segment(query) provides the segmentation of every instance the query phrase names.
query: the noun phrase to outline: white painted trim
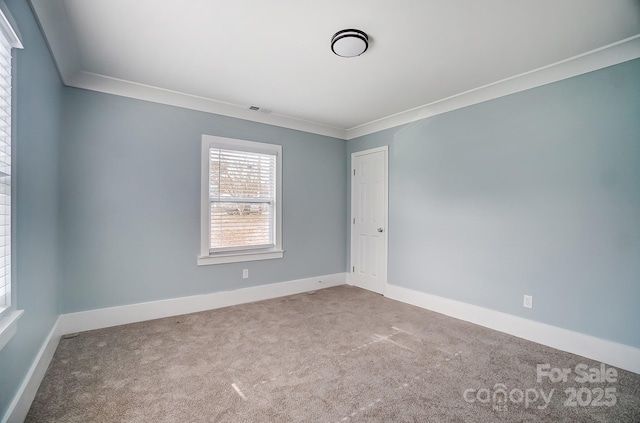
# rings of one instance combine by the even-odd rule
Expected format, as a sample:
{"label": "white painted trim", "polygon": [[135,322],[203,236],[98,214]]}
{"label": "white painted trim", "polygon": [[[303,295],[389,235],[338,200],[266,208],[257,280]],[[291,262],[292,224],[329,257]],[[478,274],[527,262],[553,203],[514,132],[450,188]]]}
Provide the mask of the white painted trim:
{"label": "white painted trim", "polygon": [[421,106],[350,128],[346,130],[346,140],[352,139],[437,115],[472,105],[541,86],[635,59],[640,57],[640,34],[559,62],[476,88]]}
{"label": "white painted trim", "polygon": [[52,359],[61,337],[65,334],[97,329],[208,310],[291,295],[337,286],[346,284],[346,273],[338,273],[278,283],[269,284],[229,291],[136,304],[87,311],[60,315],[44,342],[7,411],[0,423],[22,423],[27,415],[41,382]]}
{"label": "white painted trim", "polygon": [[339,273],[290,281],[243,288],[235,290],[135,304],[66,314],[60,315],[59,334],[65,334],[97,329],[155,319],[203,311],[302,293],[306,292],[346,284],[346,273]]}
{"label": "white painted trim", "polygon": [[[60,316],[46,338],[17,393],[0,423],[19,423],[24,421],[42,380],[63,334],[103,328],[153,319],[173,316],[296,294],[345,284],[348,275],[344,273],[329,275],[202,295],[66,314]],[[386,297],[516,336],[558,349],[610,364],[640,374],[640,349],[480,307],[388,284],[385,293]]]}
{"label": "white painted trim", "polygon": [[[35,16],[48,44],[61,77],[64,83],[68,85],[71,78],[78,70],[80,66],[80,61],[78,55],[78,48],[75,40],[71,32],[71,26],[67,24],[68,19],[63,0],[30,0]],[[64,22],[65,24],[59,26],[57,22]]]}
{"label": "white painted trim", "polygon": [[389,146],[385,145],[383,146],[355,152],[352,153],[352,157],[359,156],[361,156],[378,152],[385,151],[383,152],[388,152],[388,147]]}
{"label": "white painted trim", "polygon": [[349,224],[350,228],[350,262],[349,271],[347,272],[349,285],[354,285],[351,269],[353,269],[354,263],[353,257],[356,254],[354,250],[354,239],[356,235],[352,222],[355,217],[353,214],[353,206],[356,199],[354,193],[354,181],[353,174],[355,169],[354,164],[354,158],[366,155],[380,152],[384,152],[384,202],[385,224],[384,231],[386,232],[385,237],[385,249],[384,274],[384,282],[381,295],[385,295],[386,290],[388,283],[388,250],[389,228],[389,206],[388,193],[389,189],[388,176],[388,160],[389,158],[388,145],[383,146],[366,150],[355,152],[351,154],[351,168],[349,177],[351,181],[351,212]]}
{"label": "white painted trim", "polygon": [[0,349],[1,351],[4,347],[15,334],[17,330],[17,323],[18,319],[22,316],[24,310],[15,310],[7,309],[0,317]]}
{"label": "white painted trim", "polygon": [[272,125],[341,139],[345,139],[346,133],[345,129],[275,113],[268,114],[247,110],[247,105],[240,105],[166,89],[85,71],[81,67],[76,41],[71,32],[71,26],[60,22],[66,23],[68,19],[63,0],[30,0],[35,15],[44,34],[64,84],[69,86],[163,104],[180,107]]}
{"label": "white painted trim", "polygon": [[21,35],[17,29],[18,28],[12,15],[6,6],[4,0],[0,0],[0,30],[8,41],[10,46],[14,48],[22,49],[23,47],[21,39]]}
{"label": "white painted trim", "polygon": [[626,345],[588,335],[485,308],[393,285],[388,285],[385,296],[389,298],[469,322],[544,345],[605,363],[636,373],[640,374],[640,349]]}
{"label": "white painted trim", "polygon": [[209,178],[210,166],[209,162],[210,158],[210,143],[205,139],[205,135],[202,136],[201,151],[201,176],[200,181],[201,211],[200,236],[201,241],[200,250],[200,254],[198,258],[198,265],[200,265],[200,257],[208,256],[210,245],[210,233],[209,224],[210,220],[209,209],[209,195],[210,185]]}
{"label": "white painted trim", "polygon": [[60,338],[59,327],[60,319],[59,317],[45,340],[22,383],[16,395],[10,405],[1,423],[20,423],[24,421],[27,415],[42,380],[57,348]]}
{"label": "white painted trim", "polygon": [[65,84],[70,86],[147,101],[190,109],[236,118],[337,138],[345,139],[347,132],[343,129],[276,113],[267,114],[249,110],[246,105],[240,105],[171,90],[83,71],[76,71],[74,74],[65,79]]}
{"label": "white painted trim", "polygon": [[264,260],[275,259],[279,259],[283,258],[284,250],[253,251],[246,250],[240,253],[232,253],[207,256],[201,256],[197,258],[197,265],[199,266],[219,264],[233,263]]}
{"label": "white painted trim", "polygon": [[640,34],[556,63],[461,93],[415,108],[350,128],[340,128],[275,113],[267,114],[247,110],[245,105],[239,105],[142,84],[84,71],[80,67],[76,42],[70,31],[70,25],[57,25],[68,20],[63,0],[30,0],[37,19],[45,35],[64,83],[70,86],[211,113],[257,122],[348,140],[464,107],[565,79],[634,59],[640,58]]}
{"label": "white painted trim", "polygon": [[[281,145],[214,136],[202,134],[201,163],[201,242],[200,255],[197,260],[198,266],[272,259],[279,259],[283,257],[282,216],[282,171],[283,161]],[[210,148],[218,148],[273,155],[276,157],[275,171],[276,175],[275,209],[274,226],[274,238],[275,244],[272,248],[261,250],[252,250],[248,249],[233,251],[225,251],[218,253],[210,253],[210,180]]]}

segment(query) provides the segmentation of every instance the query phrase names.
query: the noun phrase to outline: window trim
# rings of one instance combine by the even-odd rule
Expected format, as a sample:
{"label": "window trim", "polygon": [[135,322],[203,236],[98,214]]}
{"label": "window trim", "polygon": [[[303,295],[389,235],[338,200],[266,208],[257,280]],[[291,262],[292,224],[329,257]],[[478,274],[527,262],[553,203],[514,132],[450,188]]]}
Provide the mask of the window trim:
{"label": "window trim", "polygon": [[[208,265],[262,260],[283,258],[284,251],[282,247],[282,146],[275,144],[271,144],[202,134],[201,163],[201,212],[200,231],[201,235],[200,254],[197,260],[198,265]],[[276,154],[276,191],[275,230],[275,247],[263,249],[248,248],[235,251],[225,251],[217,253],[210,253],[210,224],[209,173],[209,151],[210,147],[271,154]]]}
{"label": "window trim", "polygon": [[3,314],[0,318],[0,350],[2,350],[12,337],[16,334],[17,330],[17,321],[22,315],[24,311],[22,310],[17,310],[13,307],[8,307],[10,308],[5,309]]}
{"label": "window trim", "polygon": [[0,33],[10,45],[10,51],[11,75],[12,79],[11,86],[11,148],[12,170],[11,193],[10,228],[11,243],[10,260],[12,276],[10,282],[11,293],[9,306],[0,310],[0,350],[2,350],[9,341],[17,332],[17,321],[23,315],[24,311],[17,309],[17,300],[15,256],[14,252],[15,240],[16,217],[15,172],[15,138],[16,129],[15,96],[15,77],[16,59],[14,51],[23,48],[21,37],[14,19],[3,0],[0,0]]}

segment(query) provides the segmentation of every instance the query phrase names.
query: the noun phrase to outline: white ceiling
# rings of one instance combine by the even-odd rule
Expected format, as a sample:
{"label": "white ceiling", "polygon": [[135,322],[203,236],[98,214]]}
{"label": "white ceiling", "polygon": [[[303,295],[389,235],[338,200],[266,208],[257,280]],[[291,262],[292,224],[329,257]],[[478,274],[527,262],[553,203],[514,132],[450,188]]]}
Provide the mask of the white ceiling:
{"label": "white ceiling", "polygon": [[[640,0],[332,0],[312,1],[290,0],[196,0],[174,1],[142,0],[31,0],[65,84],[171,104],[350,139],[359,135],[614,64],[640,56]],[[367,32],[371,39],[369,50],[361,57],[346,59],[331,54],[330,39],[336,31],[352,27]],[[272,110],[271,114],[247,111],[249,104]]]}

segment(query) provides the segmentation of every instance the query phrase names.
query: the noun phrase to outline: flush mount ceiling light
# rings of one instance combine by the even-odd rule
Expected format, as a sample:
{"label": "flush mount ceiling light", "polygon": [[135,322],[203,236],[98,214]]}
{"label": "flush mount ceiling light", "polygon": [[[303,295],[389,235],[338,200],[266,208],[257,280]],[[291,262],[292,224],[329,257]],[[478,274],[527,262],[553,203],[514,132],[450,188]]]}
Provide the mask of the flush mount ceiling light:
{"label": "flush mount ceiling light", "polygon": [[331,40],[331,48],[333,53],[341,57],[355,57],[364,53],[368,47],[368,41],[369,39],[366,33],[362,31],[354,29],[345,29],[334,34]]}

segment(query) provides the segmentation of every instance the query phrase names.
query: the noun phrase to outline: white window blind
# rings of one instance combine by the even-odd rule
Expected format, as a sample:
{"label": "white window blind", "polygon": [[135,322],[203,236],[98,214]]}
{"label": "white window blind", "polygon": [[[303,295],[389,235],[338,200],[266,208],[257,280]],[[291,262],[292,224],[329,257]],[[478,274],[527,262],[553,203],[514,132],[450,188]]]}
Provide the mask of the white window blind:
{"label": "white window blind", "polygon": [[276,179],[276,155],[253,152],[209,147],[210,248],[210,252],[216,252],[275,247]]}
{"label": "white window blind", "polygon": [[0,313],[11,306],[11,181],[11,95],[12,89],[11,74],[12,47],[16,47],[16,40],[9,39],[8,35],[15,35],[8,25],[8,21],[2,12],[0,15],[0,134]]}

